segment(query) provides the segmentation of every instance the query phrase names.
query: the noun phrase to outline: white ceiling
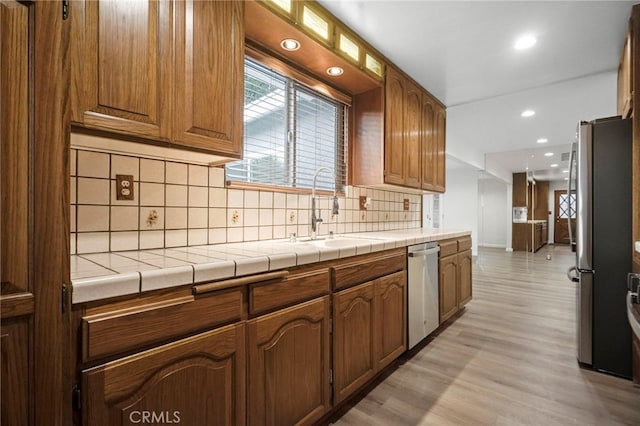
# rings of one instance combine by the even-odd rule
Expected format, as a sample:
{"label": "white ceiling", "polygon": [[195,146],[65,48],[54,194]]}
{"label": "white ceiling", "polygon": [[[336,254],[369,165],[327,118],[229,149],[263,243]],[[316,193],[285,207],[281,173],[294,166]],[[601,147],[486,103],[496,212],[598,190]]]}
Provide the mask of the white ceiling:
{"label": "white ceiling", "polygon": [[[531,165],[536,170],[549,170],[549,163],[531,164],[530,150],[541,148],[535,141],[543,136],[549,140],[544,148],[567,152],[578,122],[616,114],[616,74],[633,1],[386,1],[320,0],[321,4],[447,105],[447,156],[507,179],[511,172],[525,171],[522,166]],[[529,50],[519,52],[513,48],[516,37],[526,33],[537,36],[537,44]],[[535,109],[536,115],[526,120],[519,115],[525,109]]]}

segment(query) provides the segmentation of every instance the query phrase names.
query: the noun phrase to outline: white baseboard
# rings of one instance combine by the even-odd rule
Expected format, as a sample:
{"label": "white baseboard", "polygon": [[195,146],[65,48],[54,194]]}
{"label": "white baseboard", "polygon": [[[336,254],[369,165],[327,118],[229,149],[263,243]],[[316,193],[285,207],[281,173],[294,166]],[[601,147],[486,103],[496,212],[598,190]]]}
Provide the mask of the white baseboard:
{"label": "white baseboard", "polygon": [[503,244],[492,244],[484,243],[480,243],[479,242],[478,247],[497,248],[505,248],[507,247]]}
{"label": "white baseboard", "polygon": [[513,252],[513,248],[512,247],[508,247],[504,250],[506,250],[506,252]]}

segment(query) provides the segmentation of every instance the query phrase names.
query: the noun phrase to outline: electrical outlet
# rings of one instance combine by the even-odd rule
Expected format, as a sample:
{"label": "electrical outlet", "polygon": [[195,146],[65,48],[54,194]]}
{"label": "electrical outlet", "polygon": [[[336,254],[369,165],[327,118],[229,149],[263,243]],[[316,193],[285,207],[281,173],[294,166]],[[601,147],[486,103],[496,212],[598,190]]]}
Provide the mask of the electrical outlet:
{"label": "electrical outlet", "polygon": [[410,204],[409,199],[404,198],[403,201],[403,207],[404,211],[409,211],[410,209]]}
{"label": "electrical outlet", "polygon": [[367,197],[365,196],[360,196],[359,199],[359,209],[362,210],[367,210]]}
{"label": "electrical outlet", "polygon": [[116,175],[116,200],[134,200],[134,192],[133,175]]}

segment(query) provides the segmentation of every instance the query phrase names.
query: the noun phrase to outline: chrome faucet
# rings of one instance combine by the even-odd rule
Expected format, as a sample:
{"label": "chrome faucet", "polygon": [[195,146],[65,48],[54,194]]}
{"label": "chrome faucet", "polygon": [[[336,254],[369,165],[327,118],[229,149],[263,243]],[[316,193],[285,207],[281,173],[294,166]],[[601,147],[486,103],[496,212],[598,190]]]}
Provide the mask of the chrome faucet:
{"label": "chrome faucet", "polygon": [[316,234],[319,224],[323,222],[322,216],[320,211],[316,217],[316,202],[315,198],[316,182],[318,174],[322,171],[328,172],[332,177],[334,182],[333,203],[332,214],[336,215],[338,214],[339,206],[337,197],[336,192],[336,181],[334,173],[329,168],[325,167],[321,167],[316,170],[313,180],[312,193],[312,203],[311,207],[312,211],[311,222],[312,228],[311,239],[314,240],[316,239]]}

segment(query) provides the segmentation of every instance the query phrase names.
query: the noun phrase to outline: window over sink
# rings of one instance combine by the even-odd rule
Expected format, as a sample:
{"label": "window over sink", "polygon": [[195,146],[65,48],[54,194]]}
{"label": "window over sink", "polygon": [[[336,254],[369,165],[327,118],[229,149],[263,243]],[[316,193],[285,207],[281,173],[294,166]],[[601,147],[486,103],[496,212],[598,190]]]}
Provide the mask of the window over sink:
{"label": "window over sink", "polygon": [[[226,164],[227,181],[282,187],[308,189],[312,188],[314,173],[320,167],[328,167],[335,172],[337,189],[341,192],[346,178],[345,156],[348,113],[348,106],[246,56],[244,76],[245,81],[244,102],[244,151],[243,160]],[[325,174],[319,174],[316,188],[333,191],[333,180]]]}

